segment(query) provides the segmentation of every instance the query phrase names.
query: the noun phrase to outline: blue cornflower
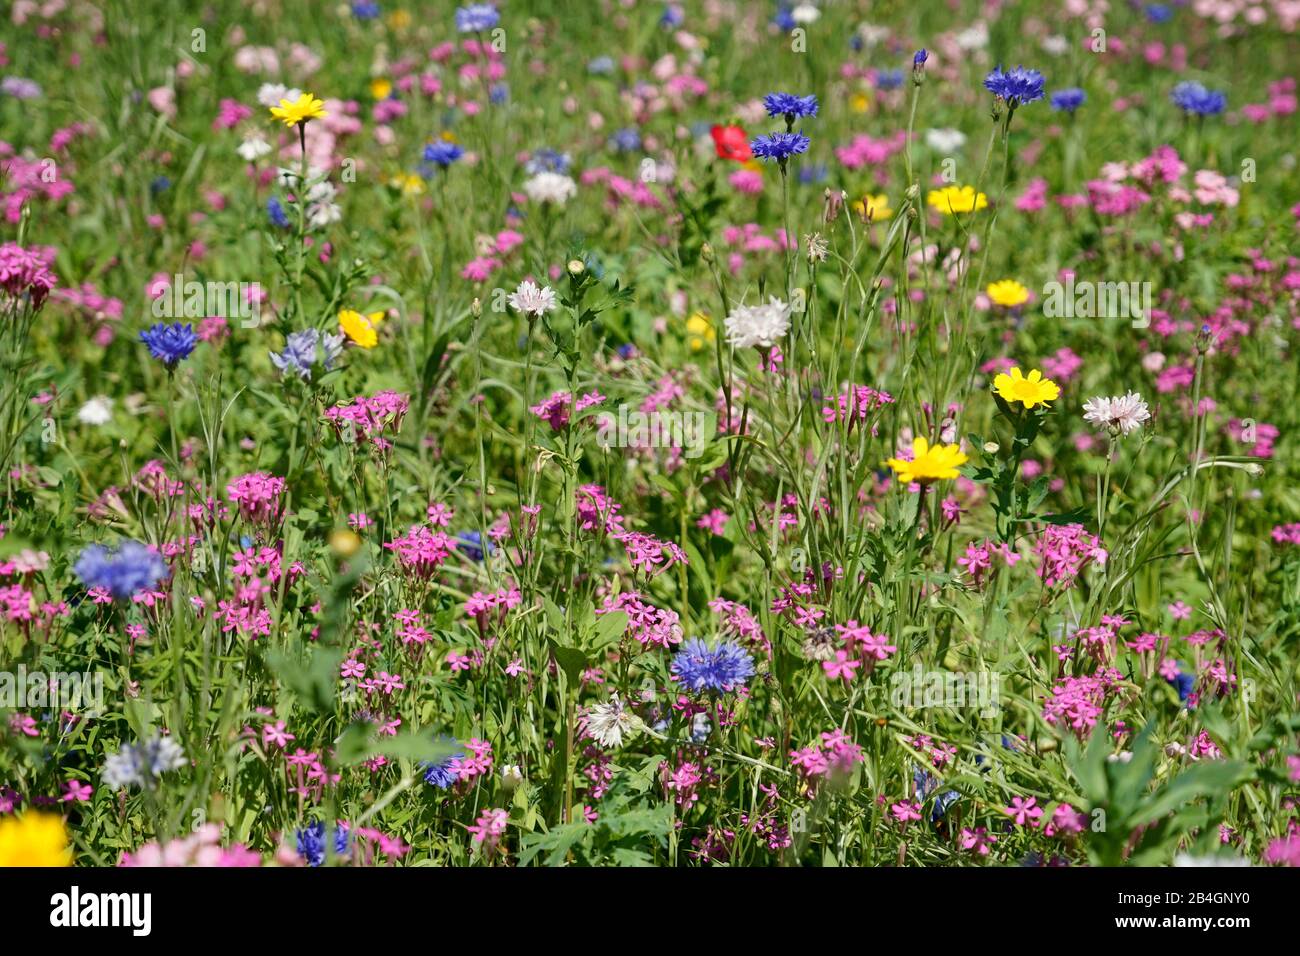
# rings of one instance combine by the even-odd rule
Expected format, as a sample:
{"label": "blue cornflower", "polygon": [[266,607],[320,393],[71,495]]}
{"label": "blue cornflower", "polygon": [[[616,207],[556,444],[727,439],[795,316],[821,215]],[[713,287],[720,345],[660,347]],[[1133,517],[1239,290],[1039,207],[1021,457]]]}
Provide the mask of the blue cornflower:
{"label": "blue cornflower", "polygon": [[1184,672],[1180,669],[1175,678],[1166,681],[1177,689],[1180,702],[1186,702],[1191,694],[1194,687],[1195,681],[1193,675]]}
{"label": "blue cornflower", "polygon": [[878,72],[876,77],[875,84],[878,89],[884,91],[896,89],[902,86],[904,78],[901,70],[884,70]]}
{"label": "blue cornflower", "polygon": [[823,164],[809,164],[801,167],[798,173],[798,180],[800,184],[807,185],[815,184],[825,181],[828,177],[828,168]]}
{"label": "blue cornflower", "polygon": [[628,360],[636,356],[638,353],[637,347],[632,343],[626,343],[619,346],[616,350],[621,359]]}
{"label": "blue cornflower", "polygon": [[458,31],[463,33],[487,31],[497,26],[500,20],[499,12],[492,4],[472,4],[455,10],[455,23]]}
{"label": "blue cornflower", "polygon": [[590,60],[587,65],[587,70],[589,74],[598,75],[606,75],[611,74],[616,70],[616,65],[614,59],[607,55],[603,55]]}
{"label": "blue cornflower", "polygon": [[1221,113],[1226,107],[1226,94],[1221,91],[1211,90],[1199,83],[1192,81],[1185,81],[1176,85],[1171,92],[1171,101],[1189,115],[1215,115]]}
{"label": "blue cornflower", "polygon": [[1174,13],[1173,8],[1161,3],[1152,3],[1145,6],[1144,12],[1149,22],[1159,24],[1167,22],[1173,17]]}
{"label": "blue cornflower", "polygon": [[1072,114],[1082,105],[1086,102],[1087,96],[1085,91],[1079,88],[1066,88],[1052,93],[1049,100],[1051,107],[1055,110]]}
{"label": "blue cornflower", "polygon": [[159,736],[141,740],[137,744],[125,743],[116,754],[107,757],[103,770],[103,780],[112,789],[117,790],[132,786],[152,789],[157,780],[166,772],[184,767],[187,763],[183,750],[171,736]]}
{"label": "blue cornflower", "polygon": [[617,131],[610,137],[609,144],[611,149],[622,152],[633,152],[639,150],[641,145],[641,138],[637,130],[630,128],[624,128]]}
{"label": "blue cornflower", "polygon": [[322,333],[312,327],[287,335],[285,349],[280,353],[270,353],[270,360],[283,375],[296,374],[301,378],[309,380],[320,353],[324,371],[331,371],[343,351],[344,335],[338,334]]}
{"label": "blue cornflower", "polygon": [[792,30],[797,26],[797,22],[794,18],[792,8],[785,5],[781,5],[773,19],[772,23],[782,32],[787,32]]}
{"label": "blue cornflower", "polygon": [[[324,863],[326,856],[326,834],[324,822],[314,821],[306,827],[296,831],[297,853],[313,867],[319,867]],[[343,855],[348,851],[349,835],[347,824],[339,823],[332,833],[335,855]]]}
{"label": "blue cornflower", "polygon": [[112,550],[97,544],[86,547],[81,553],[73,569],[87,588],[101,587],[117,599],[125,599],[142,590],[152,589],[168,576],[168,569],[161,555],[144,544],[133,540],[125,540]]}
{"label": "blue cornflower", "polygon": [[[472,560],[477,562],[483,560],[485,548],[480,531],[475,530],[468,530],[457,534],[457,548]],[[486,543],[486,552],[490,555],[494,549],[491,542]]]}
{"label": "blue cornflower", "polygon": [[381,12],[380,5],[372,0],[354,0],[351,6],[352,13],[355,18],[361,20],[371,20],[379,17]]}
{"label": "blue cornflower", "polygon": [[666,4],[659,21],[661,28],[666,29],[675,29],[683,24],[685,18],[684,13],[680,6],[673,4]]}
{"label": "blue cornflower", "polygon": [[198,342],[198,338],[191,325],[175,322],[170,324],[157,323],[149,329],[140,333],[140,339],[148,348],[154,358],[164,362],[169,371],[173,371],[179,363],[190,355]]}
{"label": "blue cornflower", "polygon": [[[420,768],[424,770],[424,780],[429,784],[444,790],[448,789],[457,782],[460,776],[461,762],[465,755],[462,750],[457,751],[438,761],[425,761],[420,763]],[[445,736],[438,738],[440,742],[455,743],[449,738]]]}
{"label": "blue cornflower", "polygon": [[272,224],[280,228],[289,228],[290,222],[282,204],[277,197],[272,196],[267,203],[267,210],[268,216]]}
{"label": "blue cornflower", "polygon": [[151,181],[149,188],[151,194],[156,196],[170,188],[171,184],[171,180],[165,176],[160,176]]}
{"label": "blue cornflower", "polygon": [[928,51],[924,48],[916,50],[913,56],[913,68],[916,69],[922,68],[928,59]]}
{"label": "blue cornflower", "polygon": [[489,102],[494,105],[500,105],[508,101],[509,95],[509,85],[503,82],[492,85],[489,91]]}
{"label": "blue cornflower", "polygon": [[801,97],[793,94],[777,92],[768,94],[762,99],[769,116],[776,117],[781,116],[785,118],[788,124],[792,124],[795,118],[814,117],[818,115],[818,101],[816,95],[810,95]]}
{"label": "blue cornflower", "polygon": [[756,137],[750,144],[751,150],[756,157],[774,160],[784,165],[791,155],[806,153],[811,140],[801,132],[777,132]]}
{"label": "blue cornflower", "polygon": [[1011,111],[1022,105],[1043,99],[1045,79],[1041,72],[1019,66],[1004,72],[1000,66],[987,75],[984,84],[985,88],[1006,102]]}
{"label": "blue cornflower", "polygon": [[672,675],[687,689],[696,693],[708,691],[727,692],[744,685],[745,681],[754,674],[754,664],[751,655],[734,642],[723,642],[712,648],[702,638],[692,638],[683,644],[673,658],[671,666]]}
{"label": "blue cornflower", "polygon": [[547,172],[568,173],[571,161],[569,154],[559,152],[551,148],[543,147],[534,151],[525,166],[526,172],[530,175],[535,175],[540,172]]}
{"label": "blue cornflower", "polygon": [[458,160],[463,156],[463,150],[457,144],[442,140],[438,140],[427,145],[423,152],[423,158],[426,162],[433,163],[445,169]]}

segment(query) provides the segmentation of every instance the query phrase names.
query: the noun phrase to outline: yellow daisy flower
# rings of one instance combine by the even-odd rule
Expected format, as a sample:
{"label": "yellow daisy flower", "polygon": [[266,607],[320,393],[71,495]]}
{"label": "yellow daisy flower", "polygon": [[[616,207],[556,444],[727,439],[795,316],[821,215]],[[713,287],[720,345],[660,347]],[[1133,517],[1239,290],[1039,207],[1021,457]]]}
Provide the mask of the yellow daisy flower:
{"label": "yellow daisy flower", "polygon": [[702,313],[696,311],[687,319],[686,328],[689,337],[688,342],[692,351],[698,351],[707,343],[711,343],[715,340],[716,334],[708,317]]}
{"label": "yellow daisy flower", "polygon": [[852,97],[850,101],[851,109],[856,113],[864,113],[868,111],[871,101],[869,96],[865,93],[859,92]]}
{"label": "yellow daisy flower", "polygon": [[383,311],[370,312],[364,315],[354,310],[346,309],[340,311],[338,318],[341,331],[353,342],[360,347],[368,349],[375,347],[378,343],[377,327],[385,316]]}
{"label": "yellow daisy flower", "polygon": [[391,94],[393,87],[391,80],[383,77],[378,77],[370,81],[370,92],[373,99],[378,100],[384,100]]}
{"label": "yellow daisy flower", "polygon": [[294,102],[282,98],[278,106],[269,108],[274,118],[282,121],[286,126],[290,127],[300,124],[304,124],[312,119],[325,117],[324,102],[311,94],[303,92]]}
{"label": "yellow daisy flower", "polygon": [[927,204],[944,215],[963,213],[981,210],[987,207],[987,195],[982,192],[977,193],[972,186],[954,186],[950,185],[938,190],[932,190],[927,193]]}
{"label": "yellow daisy flower", "polygon": [[1006,308],[1014,308],[1024,304],[1029,298],[1029,290],[1015,279],[1005,279],[990,284],[986,287],[986,292],[990,300],[996,305]]}
{"label": "yellow daisy flower", "polygon": [[1044,378],[1039,370],[1032,370],[1026,378],[1018,367],[1013,367],[1009,375],[1005,373],[997,375],[994,380],[994,391],[1008,403],[1019,402],[1027,409],[1031,409],[1040,404],[1045,406],[1059,397],[1060,389],[1058,385],[1049,379]]}
{"label": "yellow daisy flower", "polygon": [[878,222],[892,217],[894,210],[890,207],[887,195],[883,194],[865,195],[863,199],[852,203],[853,210],[863,219],[872,222]]}
{"label": "yellow daisy flower", "polygon": [[389,182],[392,187],[399,190],[405,195],[411,196],[424,194],[426,188],[424,181],[420,176],[413,174],[398,174],[391,178]]}
{"label": "yellow daisy flower", "polygon": [[7,816],[0,820],[0,867],[62,867],[71,865],[72,857],[65,825],[62,817],[52,814],[28,812],[20,816]]}
{"label": "yellow daisy flower", "polygon": [[925,437],[916,437],[912,444],[913,457],[911,461],[894,458],[889,459],[886,463],[897,475],[899,481],[904,484],[916,483],[927,484],[940,480],[956,479],[959,475],[958,467],[968,461],[968,456],[964,454],[956,444],[949,445],[937,444],[931,447]]}

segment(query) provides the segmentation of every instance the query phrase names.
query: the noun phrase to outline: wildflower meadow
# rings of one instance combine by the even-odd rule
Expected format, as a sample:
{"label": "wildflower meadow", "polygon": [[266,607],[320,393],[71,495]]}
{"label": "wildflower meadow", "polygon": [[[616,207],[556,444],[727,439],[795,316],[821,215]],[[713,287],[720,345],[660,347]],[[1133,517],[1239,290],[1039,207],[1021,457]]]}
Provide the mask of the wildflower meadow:
{"label": "wildflower meadow", "polygon": [[1296,0],[818,2],[308,2],[304,0],[6,0],[0,40],[0,867],[1284,867],[1300,865],[1300,276]]}

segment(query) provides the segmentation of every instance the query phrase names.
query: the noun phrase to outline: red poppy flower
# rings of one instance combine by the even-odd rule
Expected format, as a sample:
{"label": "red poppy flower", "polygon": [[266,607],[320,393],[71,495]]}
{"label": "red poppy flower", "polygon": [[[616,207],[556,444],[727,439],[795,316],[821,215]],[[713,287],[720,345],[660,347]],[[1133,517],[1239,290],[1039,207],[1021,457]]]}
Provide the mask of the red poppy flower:
{"label": "red poppy flower", "polygon": [[716,152],[719,158],[740,162],[746,162],[752,159],[753,155],[749,145],[747,135],[741,126],[722,126],[714,125],[710,132],[715,144]]}

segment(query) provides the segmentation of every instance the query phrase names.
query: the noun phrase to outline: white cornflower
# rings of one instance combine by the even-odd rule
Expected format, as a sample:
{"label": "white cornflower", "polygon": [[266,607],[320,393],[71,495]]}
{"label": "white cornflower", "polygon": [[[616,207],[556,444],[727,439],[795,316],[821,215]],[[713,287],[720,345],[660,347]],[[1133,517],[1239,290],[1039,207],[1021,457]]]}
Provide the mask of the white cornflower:
{"label": "white cornflower", "polygon": [[1098,396],[1084,403],[1084,420],[1098,429],[1113,431],[1126,436],[1143,425],[1151,417],[1146,403],[1138,393],[1130,392],[1125,395],[1112,397]]}
{"label": "white cornflower", "polygon": [[603,747],[620,747],[625,738],[634,735],[640,727],[640,722],[636,715],[629,711],[618,696],[614,695],[609,700],[592,706],[588,711],[586,717],[586,728]]}
{"label": "white cornflower", "polygon": [[341,219],[341,207],[334,203],[326,201],[315,203],[307,208],[307,225],[313,229],[320,229]]}
{"label": "white cornflower", "polygon": [[556,294],[549,286],[543,287],[538,286],[530,280],[524,280],[518,286],[515,292],[508,295],[507,300],[510,306],[519,312],[539,317],[546,313],[553,311],[557,306]]}
{"label": "white cornflower", "polygon": [[284,98],[295,102],[301,95],[301,90],[288,88],[282,84],[270,83],[264,83],[258,88],[257,99],[260,105],[268,108],[278,106],[280,101]]}
{"label": "white cornflower", "polygon": [[794,7],[790,12],[791,20],[797,24],[810,24],[816,21],[820,16],[820,12],[817,7],[810,3],[803,3]]}
{"label": "white cornflower", "polygon": [[533,202],[550,203],[562,206],[577,193],[576,184],[572,178],[556,172],[542,171],[526,180],[523,187],[526,194]]}
{"label": "white cornflower", "polygon": [[271,152],[272,148],[262,137],[254,135],[246,139],[237,147],[236,151],[241,158],[251,163]]}
{"label": "white cornflower", "polygon": [[955,38],[958,47],[965,51],[980,49],[988,45],[989,39],[988,27],[982,22],[978,22],[972,26],[958,33]]}
{"label": "white cornflower", "polygon": [[101,426],[109,423],[112,419],[112,412],[113,400],[105,396],[100,395],[90,398],[78,411],[76,417],[80,423],[96,426]]}
{"label": "white cornflower", "polygon": [[756,347],[762,349],[769,349],[789,331],[791,306],[772,296],[769,303],[752,306],[738,306],[725,320],[726,335],[728,342],[736,348]]}
{"label": "white cornflower", "polygon": [[1041,45],[1043,50],[1051,55],[1058,56],[1065,54],[1069,49],[1069,41],[1065,36],[1057,34],[1048,36],[1044,38]]}
{"label": "white cornflower", "polygon": [[119,752],[107,758],[103,772],[103,778],[106,785],[115,790],[130,786],[151,787],[163,773],[183,767],[187,762],[180,746],[169,735],[149,739],[136,744],[125,743]]}
{"label": "white cornflower", "polygon": [[966,141],[966,135],[959,130],[951,128],[938,128],[928,130],[925,135],[926,145],[940,154],[951,154],[962,148]]}

